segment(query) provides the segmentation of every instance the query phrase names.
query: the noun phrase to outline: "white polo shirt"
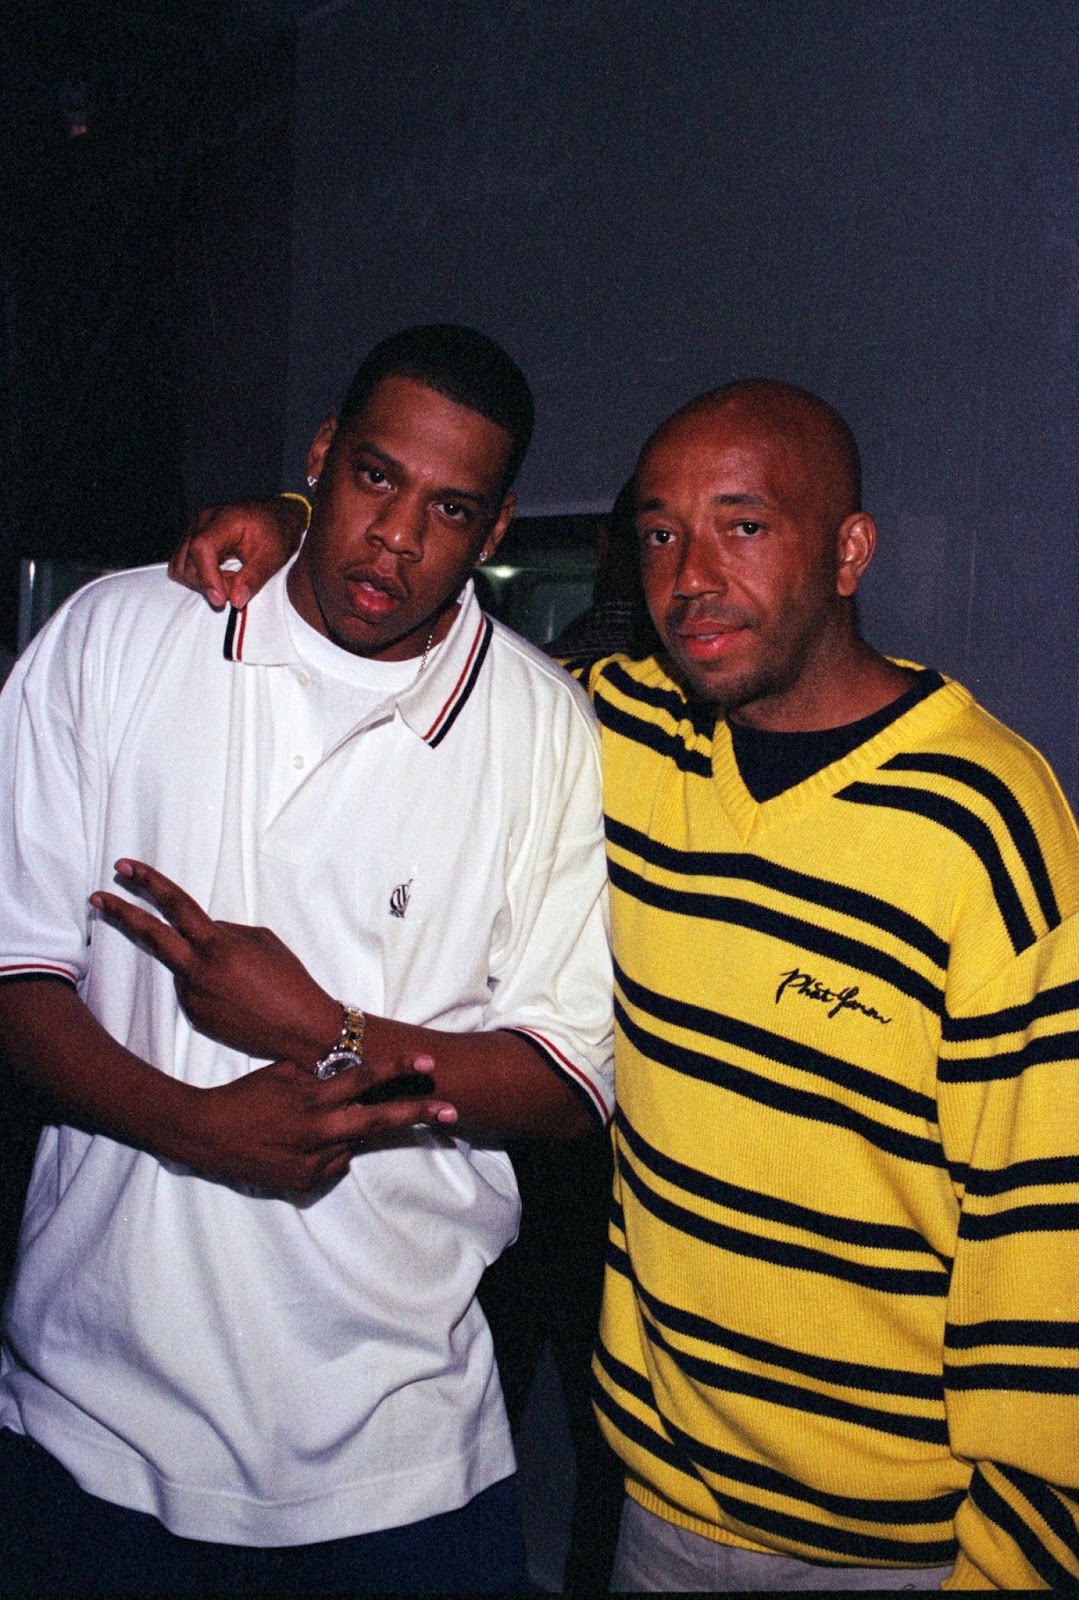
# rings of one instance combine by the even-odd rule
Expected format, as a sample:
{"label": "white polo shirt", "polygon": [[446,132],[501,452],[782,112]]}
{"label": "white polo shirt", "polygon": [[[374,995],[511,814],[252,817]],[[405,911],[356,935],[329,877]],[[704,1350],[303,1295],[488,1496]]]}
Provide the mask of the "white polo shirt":
{"label": "white polo shirt", "polygon": [[[610,1111],[611,996],[597,734],[586,698],[552,662],[482,614],[469,585],[455,624],[418,679],[381,699],[364,696],[362,719],[341,727],[341,694],[293,644],[284,573],[228,622],[152,568],[108,577],[80,592],[32,644],[0,698],[0,773],[12,796],[15,826],[0,842],[0,974],[68,977],[111,1035],[162,1070],[204,1087],[229,1081],[259,1064],[193,1032],[178,1005],[170,973],[87,907],[121,854],[151,861],[221,919],[272,926],[330,992],[380,1015],[454,1031],[512,1029],[529,1038],[602,1120]],[[65,1126],[46,1128],[31,1181],[0,1371],[0,1424],[31,1434],[97,1496],[155,1514],[181,1536],[256,1546],[313,1542],[409,1523],[456,1507],[514,1469],[488,1329],[473,1296],[481,1272],[515,1236],[517,1188],[504,1152],[418,1129],[392,1149],[363,1152],[331,1193],[302,1205],[247,1194],[108,1139]]]}

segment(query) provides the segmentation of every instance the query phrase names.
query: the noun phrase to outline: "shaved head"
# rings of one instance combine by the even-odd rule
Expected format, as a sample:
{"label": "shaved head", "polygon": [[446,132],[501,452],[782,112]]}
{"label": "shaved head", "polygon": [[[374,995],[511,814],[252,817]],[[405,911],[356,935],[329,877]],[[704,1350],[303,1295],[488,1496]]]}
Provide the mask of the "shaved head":
{"label": "shaved head", "polygon": [[[729,384],[698,396],[662,424],[645,444],[636,468],[634,498],[644,587],[650,611],[672,663],[693,692],[738,719],[776,728],[826,726],[840,704],[859,704],[846,687],[875,656],[858,638],[852,600],[877,539],[872,519],[862,510],[860,460],[851,430],[832,407],[807,391],[778,381],[759,379]],[[874,666],[861,674],[861,688],[881,689],[880,674]]]}
{"label": "shaved head", "polygon": [[697,396],[670,416],[647,441],[641,452],[642,461],[654,443],[684,419],[699,413],[730,413],[751,432],[765,440],[783,439],[811,465],[812,477],[829,533],[850,515],[862,510],[862,472],[860,454],[852,431],[839,412],[820,397],[797,386],[770,379],[758,378],[732,382]]}

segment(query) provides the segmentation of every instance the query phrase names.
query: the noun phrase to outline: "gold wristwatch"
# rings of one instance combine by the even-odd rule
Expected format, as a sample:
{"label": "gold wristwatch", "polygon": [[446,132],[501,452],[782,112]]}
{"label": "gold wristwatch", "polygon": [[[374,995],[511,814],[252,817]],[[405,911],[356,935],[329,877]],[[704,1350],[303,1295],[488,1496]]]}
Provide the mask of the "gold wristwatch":
{"label": "gold wristwatch", "polygon": [[314,1065],[314,1076],[320,1080],[327,1080],[346,1070],[361,1066],[364,1060],[364,1039],[366,1020],[364,1012],[359,1008],[342,1004],[344,1019],[340,1033],[332,1046]]}

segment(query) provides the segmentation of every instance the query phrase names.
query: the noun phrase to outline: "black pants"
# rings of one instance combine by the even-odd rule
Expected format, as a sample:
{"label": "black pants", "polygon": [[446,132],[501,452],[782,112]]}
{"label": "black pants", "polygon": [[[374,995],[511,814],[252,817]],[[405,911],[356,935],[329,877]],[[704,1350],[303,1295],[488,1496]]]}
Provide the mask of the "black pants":
{"label": "black pants", "polygon": [[577,1466],[577,1487],[564,1586],[565,1594],[598,1594],[607,1591],[623,1497],[622,1467],[600,1434],[591,1403],[591,1358],[599,1319],[612,1177],[610,1134],[604,1132],[573,1142],[522,1141],[509,1147],[521,1194],[522,1218],[518,1241],[486,1272],[478,1295],[490,1325],[511,1424],[516,1429],[542,1352],[549,1340],[560,1379]]}
{"label": "black pants", "polygon": [[515,1477],[496,1484],[460,1509],[400,1528],[305,1546],[258,1548],[208,1543],[174,1536],[153,1516],[114,1505],[85,1492],[52,1456],[31,1440],[0,1429],[0,1594],[14,1596],[83,1596],[346,1595],[358,1593],[519,1593],[528,1589]]}

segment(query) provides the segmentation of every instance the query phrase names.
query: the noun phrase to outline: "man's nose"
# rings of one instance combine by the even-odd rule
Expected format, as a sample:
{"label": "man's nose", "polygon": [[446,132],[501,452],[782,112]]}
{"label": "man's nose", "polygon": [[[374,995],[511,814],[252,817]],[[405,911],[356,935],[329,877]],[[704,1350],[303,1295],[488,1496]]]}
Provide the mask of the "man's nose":
{"label": "man's nose", "polygon": [[368,537],[376,540],[388,550],[407,559],[419,560],[423,550],[425,519],[424,507],[407,496],[394,495],[383,507],[368,529]]}
{"label": "man's nose", "polygon": [[675,586],[676,595],[691,598],[706,593],[725,593],[728,587],[728,577],[720,540],[690,533],[683,539]]}

